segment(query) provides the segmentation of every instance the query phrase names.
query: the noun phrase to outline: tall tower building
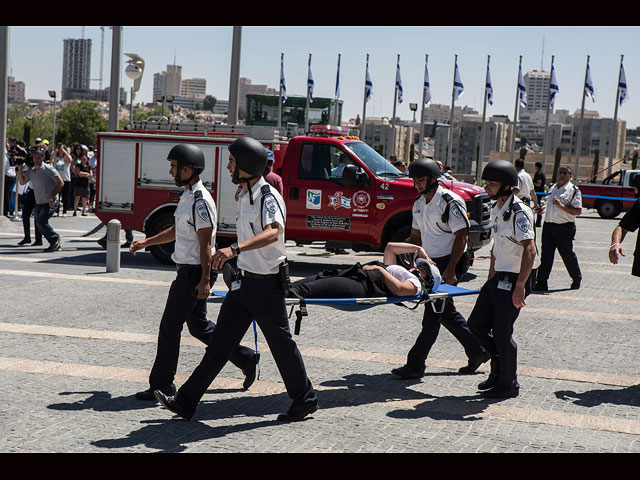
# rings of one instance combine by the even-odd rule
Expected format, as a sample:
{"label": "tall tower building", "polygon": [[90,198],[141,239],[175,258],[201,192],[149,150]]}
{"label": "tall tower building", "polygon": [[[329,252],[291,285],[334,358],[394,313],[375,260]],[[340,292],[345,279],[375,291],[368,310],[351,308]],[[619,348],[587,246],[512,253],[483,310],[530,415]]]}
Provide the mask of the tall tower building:
{"label": "tall tower building", "polygon": [[181,71],[182,67],[177,65],[167,65],[167,70],[160,73],[154,74],[153,95],[154,102],[158,96],[179,96],[181,93],[181,84],[182,80],[181,75]]}
{"label": "tall tower building", "polygon": [[524,113],[533,113],[539,110],[546,110],[549,99],[549,90],[550,72],[535,71],[527,72],[524,76],[524,80],[527,90],[527,108],[520,110]]}
{"label": "tall tower building", "polygon": [[65,39],[63,47],[63,62],[62,85],[62,91],[61,100],[65,100],[73,97],[74,92],[80,91],[85,92],[90,89],[91,55],[91,51],[92,39]]}

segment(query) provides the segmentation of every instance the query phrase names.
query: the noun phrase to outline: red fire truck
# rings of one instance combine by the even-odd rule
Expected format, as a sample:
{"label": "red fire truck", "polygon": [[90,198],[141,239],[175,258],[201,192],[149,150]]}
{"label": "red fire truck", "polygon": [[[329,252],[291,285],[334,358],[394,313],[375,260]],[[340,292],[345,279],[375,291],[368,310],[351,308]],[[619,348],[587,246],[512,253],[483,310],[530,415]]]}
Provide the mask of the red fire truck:
{"label": "red fire truck", "polygon": [[[316,241],[341,241],[355,251],[382,251],[389,241],[400,241],[408,238],[411,227],[411,209],[417,195],[412,180],[400,172],[374,150],[356,137],[347,135],[348,129],[332,126],[314,126],[311,135],[283,136],[283,130],[272,127],[226,126],[141,122],[129,130],[98,134],[96,214],[105,225],[110,219],[118,219],[124,229],[137,230],[151,236],[172,225],[175,207],[182,190],[175,185],[169,171],[168,152],[174,145],[184,142],[198,145],[205,154],[206,168],[200,178],[211,192],[218,210],[217,243],[219,247],[232,243],[235,238],[236,206],[234,196],[237,186],[233,184],[226,168],[228,160],[228,145],[241,135],[252,136],[274,152],[274,171],[282,176],[287,213],[286,239],[303,245]],[[471,225],[467,258],[472,261],[474,251],[488,244],[491,239],[489,198],[484,190],[476,186],[442,179],[440,184],[457,193],[465,200]],[[158,261],[170,265],[173,243],[149,248]],[[462,274],[470,265],[461,265]]]}

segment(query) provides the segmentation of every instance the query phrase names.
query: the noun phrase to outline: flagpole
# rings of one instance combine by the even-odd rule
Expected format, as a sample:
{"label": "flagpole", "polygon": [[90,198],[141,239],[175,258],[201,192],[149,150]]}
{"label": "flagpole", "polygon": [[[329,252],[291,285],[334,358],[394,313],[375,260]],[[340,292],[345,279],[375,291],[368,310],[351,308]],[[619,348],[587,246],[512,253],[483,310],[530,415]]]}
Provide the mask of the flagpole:
{"label": "flagpole", "polygon": [[[278,128],[280,128],[282,124],[282,76],[283,75],[281,75],[279,91],[279,95],[278,114]],[[284,53],[281,53],[281,74],[282,74]]]}
{"label": "flagpole", "polygon": [[392,120],[392,144],[391,155],[395,156],[396,150],[396,114],[397,94],[398,90],[397,79],[397,71],[399,64],[400,54],[397,54],[397,64],[396,75],[394,79],[395,88],[394,91],[394,98]]}
{"label": "flagpole", "polygon": [[[422,104],[420,122],[419,148],[419,153],[418,158],[422,158],[422,153],[424,137],[424,116],[425,112],[426,92],[426,86],[423,85],[423,91]],[[427,70],[428,58],[428,54],[426,54],[425,59],[425,73]]]}
{"label": "flagpole", "polygon": [[338,57],[337,66],[336,89],[334,101],[335,106],[334,107],[334,124],[338,126],[338,109],[339,87],[339,81],[340,63],[341,55],[339,52]]}
{"label": "flagpole", "polygon": [[366,54],[366,62],[365,77],[364,88],[363,111],[361,123],[360,128],[360,139],[364,142],[365,130],[366,109],[367,97],[367,76],[368,72],[369,54]]}
{"label": "flagpole", "polygon": [[482,171],[483,157],[485,141],[485,121],[486,117],[487,91],[487,82],[489,74],[489,70],[490,54],[487,57],[487,70],[485,82],[484,100],[482,121],[481,134],[480,150],[477,158],[476,165],[476,181],[479,179]]}
{"label": "flagpole", "polygon": [[451,167],[452,152],[453,140],[453,129],[454,117],[455,95],[455,81],[457,66],[457,55],[456,53],[454,63],[454,69],[452,91],[452,96],[450,118],[449,137],[448,142],[447,157],[447,161],[446,165]]}
{"label": "flagpole", "polygon": [[576,144],[576,156],[574,164],[574,177],[577,183],[579,175],[579,164],[581,145],[582,137],[582,133],[584,113],[584,108],[586,93],[586,88],[587,78],[589,67],[589,60],[590,56],[587,54],[587,61],[585,73],[585,80],[583,86],[580,121],[579,123],[578,134]]}
{"label": "flagpole", "polygon": [[521,54],[519,60],[518,79],[516,85],[516,96],[514,112],[514,118],[511,137],[510,162],[514,164],[515,150],[515,140],[517,129],[517,118],[519,106],[520,94],[519,82],[520,78],[521,66],[522,56]]}
{"label": "flagpole", "polygon": [[[306,99],[305,120],[305,134],[307,134],[309,130],[308,125],[309,127],[309,107],[310,103],[309,100],[310,88],[308,80],[307,82],[307,94]],[[308,64],[308,68],[310,69],[311,61],[312,54],[309,54]]]}
{"label": "flagpole", "polygon": [[611,138],[609,142],[608,152],[609,163],[607,172],[607,176],[612,173],[612,168],[613,156],[615,155],[616,151],[615,147],[617,146],[617,118],[619,102],[620,90],[620,84],[622,71],[623,59],[624,55],[621,55],[619,73],[616,91],[616,98],[613,121],[612,128]]}
{"label": "flagpole", "polygon": [[554,57],[552,54],[549,85],[548,92],[548,100],[546,114],[544,136],[543,154],[542,161],[543,166],[542,169],[544,171],[546,167],[546,153],[548,146],[547,137],[547,133],[549,121],[549,115],[551,100],[551,85],[553,69],[554,61]]}

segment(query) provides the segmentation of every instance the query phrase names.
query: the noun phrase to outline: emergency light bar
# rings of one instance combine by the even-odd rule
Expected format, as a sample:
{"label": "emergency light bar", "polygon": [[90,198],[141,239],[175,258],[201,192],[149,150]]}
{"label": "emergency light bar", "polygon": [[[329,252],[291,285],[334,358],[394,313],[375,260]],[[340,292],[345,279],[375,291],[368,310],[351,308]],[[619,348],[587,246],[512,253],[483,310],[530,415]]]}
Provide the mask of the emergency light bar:
{"label": "emergency light bar", "polygon": [[327,135],[332,135],[343,136],[348,134],[349,130],[347,127],[336,126],[330,125],[313,125],[309,128],[311,133]]}

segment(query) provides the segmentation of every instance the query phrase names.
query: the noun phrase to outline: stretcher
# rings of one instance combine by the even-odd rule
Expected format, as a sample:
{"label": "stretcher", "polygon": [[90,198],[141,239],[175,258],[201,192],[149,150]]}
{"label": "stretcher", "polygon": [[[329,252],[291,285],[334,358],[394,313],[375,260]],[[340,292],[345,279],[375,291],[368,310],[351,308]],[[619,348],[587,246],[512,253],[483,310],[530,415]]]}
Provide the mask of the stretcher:
{"label": "stretcher", "polygon": [[[360,298],[310,298],[306,299],[286,298],[286,304],[291,307],[289,315],[290,319],[297,306],[294,333],[299,335],[302,317],[308,316],[306,305],[319,305],[331,307],[344,311],[358,311],[385,304],[395,304],[413,310],[422,304],[428,304],[439,314],[444,310],[445,302],[441,301],[436,308],[436,301],[461,296],[478,294],[480,289],[472,290],[446,284],[441,284],[436,292],[421,295]],[[214,299],[224,299],[228,291],[224,290],[210,290]],[[414,304],[409,308],[405,303]]]}

